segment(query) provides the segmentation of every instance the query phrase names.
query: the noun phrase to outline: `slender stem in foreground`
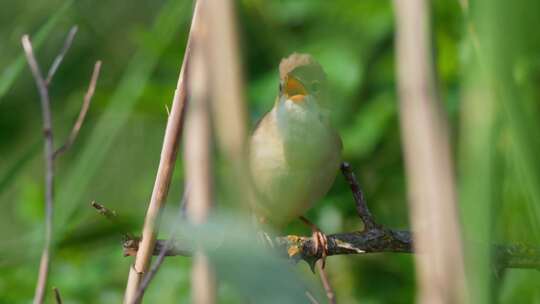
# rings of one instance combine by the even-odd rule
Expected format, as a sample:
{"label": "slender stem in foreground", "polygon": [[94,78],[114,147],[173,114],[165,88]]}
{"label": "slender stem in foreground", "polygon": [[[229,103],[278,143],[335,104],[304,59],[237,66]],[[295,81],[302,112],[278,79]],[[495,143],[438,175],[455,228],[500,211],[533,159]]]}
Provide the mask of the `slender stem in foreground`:
{"label": "slender stem in foreground", "polygon": [[152,195],[147,211],[143,228],[142,239],[134,264],[130,269],[124,299],[124,304],[132,304],[143,276],[148,269],[155,245],[156,236],[157,220],[166,198],[171,180],[183,127],[184,115],[186,101],[187,73],[187,67],[189,59],[191,55],[191,39],[193,29],[196,25],[197,15],[197,10],[195,6],[190,33],[173,101],[170,115],[169,115],[162,148],[160,160]]}
{"label": "slender stem in foreground", "polygon": [[[194,28],[194,48],[189,70],[189,95],[190,105],[186,119],[186,133],[184,147],[184,160],[186,171],[186,177],[190,184],[190,194],[187,210],[188,220],[195,225],[200,225],[206,222],[212,207],[213,201],[211,145],[212,131],[210,123],[209,95],[209,77],[210,67],[205,57],[206,31],[207,27]],[[216,290],[214,273],[207,257],[200,246],[196,243],[191,273],[191,302],[197,304],[212,304],[216,302]],[[201,16],[201,25],[208,25],[209,9],[217,9],[209,6],[209,1],[200,1],[198,4]]]}
{"label": "slender stem in foreground", "polygon": [[401,130],[406,170],[411,222],[415,235],[416,250],[423,253],[415,256],[418,287],[418,303],[466,303],[465,270],[460,226],[457,209],[457,198],[447,123],[444,116],[437,88],[435,70],[433,66],[433,60],[430,23],[430,1],[422,0],[394,0],[396,27],[396,55],[397,79],[399,91]]}
{"label": "slender stem in foreground", "polygon": [[141,302],[144,293],[150,283],[157,273],[160,267],[165,259],[167,252],[173,248],[174,242],[175,237],[178,224],[184,216],[184,207],[186,203],[188,195],[188,189],[189,188],[185,187],[183,196],[180,203],[177,217],[173,223],[170,234],[169,239],[165,242],[165,246],[162,246],[159,251],[159,255],[147,274],[144,277],[135,296],[134,301],[137,304]]}

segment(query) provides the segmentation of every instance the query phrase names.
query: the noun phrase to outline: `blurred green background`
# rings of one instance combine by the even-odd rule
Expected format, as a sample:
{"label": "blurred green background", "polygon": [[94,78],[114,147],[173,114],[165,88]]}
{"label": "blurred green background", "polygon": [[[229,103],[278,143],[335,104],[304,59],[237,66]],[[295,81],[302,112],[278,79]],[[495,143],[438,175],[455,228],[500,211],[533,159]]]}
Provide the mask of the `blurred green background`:
{"label": "blurred green background", "polygon": [[[0,212],[0,303],[28,303],[33,296],[42,242],[43,216],[43,174],[41,116],[37,91],[21,51],[20,36],[30,32],[42,70],[46,70],[62,45],[66,32],[76,23],[80,30],[50,89],[57,147],[67,136],[76,117],[95,61],[104,60],[95,96],[86,121],[73,148],[56,162],[55,250],[49,283],[59,288],[66,303],[120,303],[131,261],[121,255],[121,233],[139,234],[154,180],[167,115],[166,107],[172,99],[186,41],[191,11],[191,0],[161,1],[140,0],[124,1],[24,1],[2,0],[0,14]],[[472,0],[465,13],[457,1],[435,1],[432,7],[433,47],[440,91],[448,115],[455,154],[464,236],[467,241],[540,245],[540,144],[538,135],[540,112],[540,36],[536,30],[540,4],[535,0],[514,2]],[[271,107],[277,91],[277,67],[281,58],[295,51],[312,53],[326,69],[333,94],[329,105],[344,142],[344,159],[354,166],[376,220],[391,228],[405,229],[409,227],[394,67],[394,23],[392,2],[376,0],[298,0],[282,1],[242,0],[237,6],[250,117],[252,123]],[[415,285],[413,257],[402,253],[330,257],[326,267],[340,303],[414,303]],[[470,278],[475,290],[475,303],[540,303],[540,272],[532,270],[508,270],[495,279],[489,265],[489,253],[468,250],[472,262],[479,258],[486,263],[470,263]],[[351,231],[362,228],[346,183],[339,176],[330,194],[306,215],[328,233]],[[168,258],[145,296],[148,303],[189,302],[189,258]],[[173,213],[183,189],[182,163],[179,159],[168,201],[168,211]],[[238,303],[246,291],[226,282],[219,287],[220,303]],[[110,224],[88,206],[93,199],[120,213],[121,223]],[[320,286],[317,276],[312,275],[305,263],[293,267],[308,284]],[[301,223],[293,223],[286,231],[301,234],[310,233]],[[265,276],[254,267],[246,275]],[[164,223],[161,235],[167,237],[169,220]],[[52,292],[46,299],[53,304]]]}

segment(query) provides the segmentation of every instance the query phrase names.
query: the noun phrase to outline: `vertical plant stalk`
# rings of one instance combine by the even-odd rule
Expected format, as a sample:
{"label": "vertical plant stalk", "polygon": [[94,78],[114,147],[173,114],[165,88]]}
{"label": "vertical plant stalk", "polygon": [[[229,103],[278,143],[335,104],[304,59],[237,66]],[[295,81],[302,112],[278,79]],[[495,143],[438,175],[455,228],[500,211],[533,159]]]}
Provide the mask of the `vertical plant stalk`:
{"label": "vertical plant stalk", "polygon": [[246,160],[247,156],[247,113],[240,57],[236,20],[233,1],[227,0],[211,0],[205,2],[208,28],[208,38],[205,44],[205,55],[210,65],[209,79],[211,88],[211,104],[217,138],[220,150],[227,160],[232,178],[235,182],[227,185],[234,188],[236,196],[235,201],[239,203],[237,207],[238,211],[248,210],[249,201],[253,199],[254,195]]}
{"label": "vertical plant stalk", "polygon": [[[247,128],[247,118],[242,75],[238,45],[238,41],[233,2],[229,0],[210,0],[204,2],[205,21],[208,20],[208,38],[205,44],[205,55],[210,64],[210,69],[211,103],[215,120],[218,143],[225,156],[238,168],[245,164]],[[245,175],[245,172],[236,172],[240,175]]]}
{"label": "vertical plant stalk", "polygon": [[49,270],[50,262],[50,255],[52,239],[52,234],[54,183],[54,153],[53,140],[52,123],[49,94],[47,84],[43,77],[38,64],[33,53],[32,45],[28,35],[22,36],[22,43],[27,60],[39,91],[41,106],[44,142],[45,178],[45,237],[43,249],[40,261],[38,280],[36,287],[34,299],[34,304],[43,303]]}
{"label": "vertical plant stalk", "polygon": [[[195,224],[203,222],[208,215],[211,205],[210,172],[210,155],[209,151],[210,137],[209,110],[212,109],[219,147],[230,165],[231,173],[237,184],[247,188],[250,184],[246,182],[248,174],[245,165],[247,131],[245,101],[243,94],[242,77],[238,52],[238,45],[233,6],[229,0],[208,0],[200,2],[205,33],[198,38],[196,61],[193,65],[192,91],[191,95],[194,105],[190,112],[191,128],[186,143],[186,160],[188,179],[194,186],[192,198],[188,207],[188,213]],[[208,304],[216,302],[215,289],[215,278],[207,257],[199,250],[195,255],[192,273],[192,286],[193,303]],[[245,204],[247,190],[237,186],[234,190],[237,200]],[[210,104],[206,103],[210,98]]]}
{"label": "vertical plant stalk", "polygon": [[184,207],[186,203],[188,195],[188,189],[187,184],[184,188],[184,193],[180,202],[178,211],[178,215],[172,225],[170,233],[169,238],[162,247],[156,260],[153,264],[148,273],[144,277],[135,296],[134,301],[137,304],[141,303],[143,295],[157,273],[165,259],[167,252],[172,249],[174,243],[179,222],[185,217],[184,211]]}
{"label": "vertical plant stalk", "polygon": [[[210,145],[211,137],[210,118],[208,100],[208,67],[204,57],[204,44],[207,32],[197,32],[194,36],[194,42],[195,46],[190,64],[189,95],[190,104],[186,120],[185,154],[186,178],[189,182],[191,188],[187,208],[188,219],[195,225],[203,224],[208,217],[212,204],[211,166]],[[192,303],[199,304],[211,304],[216,302],[216,286],[214,274],[207,257],[201,248],[197,246],[193,259],[191,283],[192,287]],[[202,24],[206,25],[208,15],[204,8],[207,2],[200,0]]]}
{"label": "vertical plant stalk", "polygon": [[426,0],[394,0],[396,19],[397,70],[399,87],[401,127],[408,181],[409,201],[411,209],[411,220],[415,236],[415,250],[420,253],[415,256],[419,291],[418,302],[431,304],[444,303],[463,303],[465,299],[465,279],[460,230],[457,212],[454,176],[447,128],[437,92],[431,51],[429,11],[429,7]]}
{"label": "vertical plant stalk", "polygon": [[156,239],[156,230],[158,225],[157,221],[166,199],[171,181],[182,132],[185,108],[187,100],[186,96],[187,82],[187,66],[191,56],[191,42],[194,29],[197,25],[197,16],[198,14],[197,5],[195,5],[190,32],[178,81],[173,100],[172,105],[165,132],[161,154],[155,182],[150,202],[147,211],[143,228],[142,237],[139,248],[134,263],[130,269],[124,299],[125,304],[134,303],[135,298],[144,274],[148,271]]}

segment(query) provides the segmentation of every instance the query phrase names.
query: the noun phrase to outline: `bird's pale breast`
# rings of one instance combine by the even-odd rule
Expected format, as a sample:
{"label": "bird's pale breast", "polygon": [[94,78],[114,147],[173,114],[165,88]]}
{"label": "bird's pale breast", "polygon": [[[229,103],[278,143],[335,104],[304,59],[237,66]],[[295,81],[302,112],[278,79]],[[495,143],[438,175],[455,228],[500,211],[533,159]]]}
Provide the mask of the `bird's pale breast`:
{"label": "bird's pale breast", "polygon": [[341,150],[341,142],[337,133],[331,127],[327,120],[322,117],[317,111],[311,111],[299,107],[293,108],[282,108],[276,107],[264,117],[252,137],[250,145],[250,163],[251,171],[258,197],[255,209],[275,225],[281,225],[296,217],[303,215],[313,204],[324,196],[332,185],[339,167]]}

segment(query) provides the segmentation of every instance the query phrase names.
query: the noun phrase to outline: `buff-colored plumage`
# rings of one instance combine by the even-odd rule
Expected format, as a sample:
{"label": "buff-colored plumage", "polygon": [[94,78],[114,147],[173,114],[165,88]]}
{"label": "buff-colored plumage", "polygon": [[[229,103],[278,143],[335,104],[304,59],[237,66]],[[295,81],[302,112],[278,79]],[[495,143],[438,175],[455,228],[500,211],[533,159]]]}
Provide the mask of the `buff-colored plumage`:
{"label": "buff-colored plumage", "polygon": [[[258,197],[255,209],[258,214],[278,226],[286,223],[292,219],[303,215],[310,207],[324,196],[332,185],[337,173],[341,159],[341,141],[338,134],[331,126],[328,118],[321,109],[321,99],[325,98],[326,77],[320,65],[310,55],[294,54],[280,62],[280,91],[272,110],[263,117],[253,133],[250,144],[250,167]],[[291,84],[294,80],[296,86],[302,88],[296,88]]]}

